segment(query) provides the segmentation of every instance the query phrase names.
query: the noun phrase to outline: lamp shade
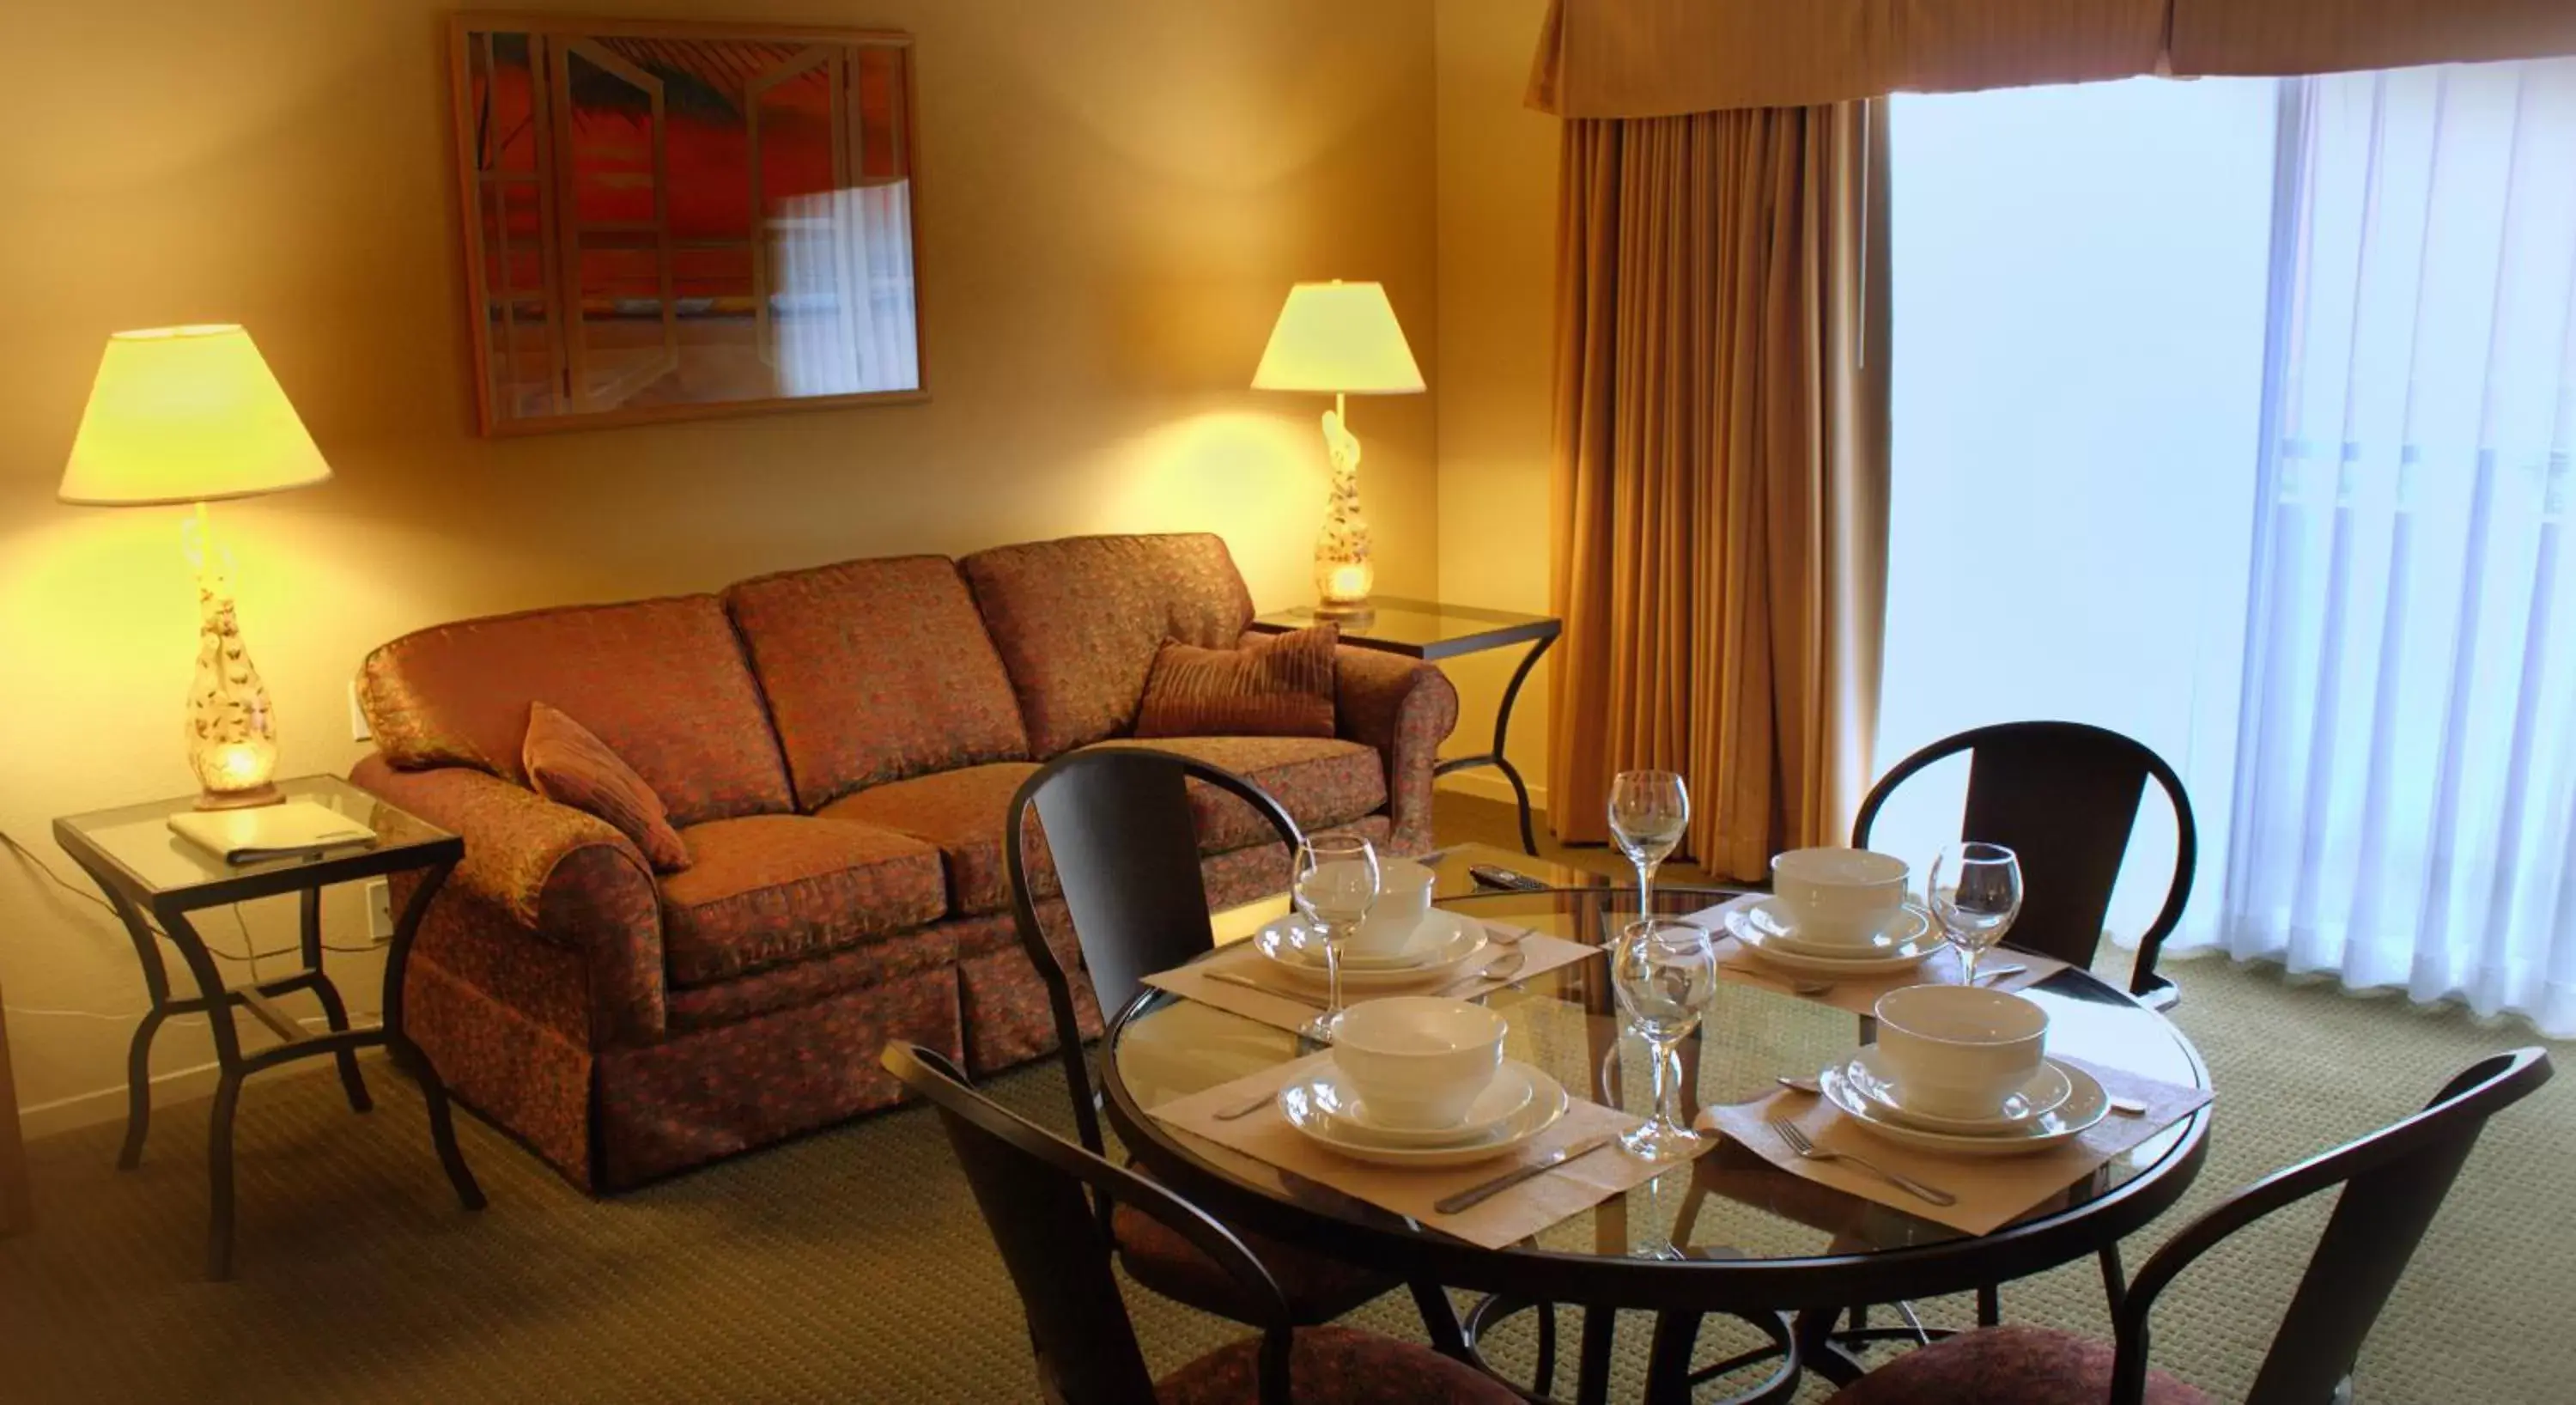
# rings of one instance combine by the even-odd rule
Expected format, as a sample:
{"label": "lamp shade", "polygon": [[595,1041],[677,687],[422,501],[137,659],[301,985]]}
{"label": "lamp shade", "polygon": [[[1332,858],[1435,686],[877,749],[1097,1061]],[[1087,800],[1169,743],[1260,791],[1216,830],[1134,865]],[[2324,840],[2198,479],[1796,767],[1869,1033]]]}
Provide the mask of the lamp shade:
{"label": "lamp shade", "polygon": [[1251,384],[1258,389],[1364,394],[1422,392],[1426,386],[1382,286],[1374,282],[1335,282],[1294,284],[1280,313]]}
{"label": "lamp shade", "polygon": [[238,325],[201,325],[115,333],[108,340],[57,496],[66,503],[94,505],[138,505],[198,502],[247,496],[305,486],[327,480],[332,472],[246,331]]}

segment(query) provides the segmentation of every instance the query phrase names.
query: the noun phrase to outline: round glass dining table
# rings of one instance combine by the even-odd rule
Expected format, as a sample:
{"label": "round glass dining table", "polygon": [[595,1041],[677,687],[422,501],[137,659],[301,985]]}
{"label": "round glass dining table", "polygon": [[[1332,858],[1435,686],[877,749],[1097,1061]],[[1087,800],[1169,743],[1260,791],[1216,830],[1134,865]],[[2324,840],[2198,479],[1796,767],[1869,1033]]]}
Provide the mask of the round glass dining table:
{"label": "round glass dining table", "polygon": [[[1228,1223],[1406,1279],[1487,1294],[1456,1335],[1434,1321],[1435,1344],[1466,1351],[1503,1317],[1547,1303],[1586,1307],[1575,1381],[1577,1400],[1606,1400],[1619,1308],[1656,1315],[1647,1368],[1648,1399],[1687,1399],[1695,1343],[1701,1314],[1733,1316],[1772,1340],[1738,1364],[1771,1363],[1772,1374],[1740,1400],[1788,1399],[1803,1369],[1840,1381],[1860,1372],[1840,1310],[1981,1289],[2098,1253],[2152,1220],[2179,1199],[2203,1163],[2210,1111],[2204,1107],[2003,1228],[1978,1236],[1790,1174],[1730,1141],[1503,1250],[1489,1250],[1159,1122],[1145,1110],[1314,1051],[1294,1033],[1150,988],[1112,1020],[1101,1061],[1104,1111],[1131,1155],[1168,1186]],[[1763,1097],[1781,1075],[1810,1075],[1856,1050],[1867,1022],[1848,1011],[1748,982],[1722,980],[1699,1033],[1682,1047],[1684,1113]],[[1646,1045],[1621,1033],[1604,960],[1588,959],[1534,975],[1484,999],[1510,1021],[1506,1055],[1539,1065],[1572,1092],[1644,1116],[1652,1113]],[[2207,1085],[2207,1068],[2187,1038],[2162,1015],[2081,969],[2068,968],[2021,992],[2048,1010],[2050,1052],[2192,1088]],[[1447,896],[1438,905],[1479,919],[1597,945],[1637,916],[1633,889],[1595,887]],[[1689,916],[1734,897],[1731,892],[1658,886],[1658,912]],[[1548,1314],[1539,1354],[1553,1376],[1553,1313]]]}

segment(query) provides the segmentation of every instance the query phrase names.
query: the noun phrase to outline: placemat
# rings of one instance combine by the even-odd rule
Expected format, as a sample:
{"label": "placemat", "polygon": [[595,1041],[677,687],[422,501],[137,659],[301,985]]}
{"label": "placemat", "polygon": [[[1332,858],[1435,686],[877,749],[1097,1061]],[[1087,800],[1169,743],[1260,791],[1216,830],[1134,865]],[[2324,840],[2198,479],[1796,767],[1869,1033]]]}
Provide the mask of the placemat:
{"label": "placemat", "polygon": [[[2048,1203],[2113,1158],[2145,1142],[2211,1101],[2210,1090],[2186,1088],[2090,1063],[2066,1059],[2095,1076],[2110,1096],[2137,1099],[2148,1107],[2144,1116],[2110,1113],[2080,1137],[2049,1151],[2021,1157],[1982,1159],[1961,1158],[1894,1144],[1865,1131],[1823,1097],[1784,1089],[1752,1102],[1704,1109],[1695,1122],[1702,1131],[1717,1129],[1789,1173],[1973,1234],[1987,1234]],[[1767,1125],[1774,1117],[1794,1121],[1820,1150],[1847,1151],[1959,1197],[1955,1206],[1938,1206],[1844,1163],[1797,1158]]]}
{"label": "placemat", "polygon": [[1289,1125],[1274,1103],[1240,1119],[1218,1120],[1213,1114],[1301,1078],[1331,1058],[1325,1051],[1150,1108],[1150,1115],[1174,1127],[1490,1250],[1505,1247],[1672,1169],[1681,1162],[1649,1163],[1632,1158],[1614,1143],[1496,1195],[1456,1216],[1434,1211],[1435,1202],[1592,1137],[1624,1131],[1644,1119],[1577,1097],[1549,1130],[1506,1155],[1472,1165],[1437,1169],[1396,1168],[1349,1160],[1316,1144]]}
{"label": "placemat", "polygon": [[[1784,993],[1865,1016],[1872,1014],[1877,1000],[1893,990],[1918,984],[1960,984],[1963,974],[1957,953],[1946,945],[1914,967],[1881,976],[1835,979],[1825,992],[1798,996],[1795,986],[1826,980],[1768,966],[1726,931],[1725,915],[1729,910],[1766,900],[1769,895],[1756,893],[1688,915],[1684,920],[1705,927],[1714,937],[1721,979]],[[2031,986],[2066,969],[2068,963],[2033,953],[2000,947],[1988,953],[1982,962],[1989,967],[2019,964],[2027,969],[2013,975],[1980,983],[1986,989],[2011,992]]]}
{"label": "placemat", "polygon": [[[1311,989],[1282,983],[1270,989],[1253,989],[1210,978],[1219,971],[1262,980],[1272,964],[1247,942],[1234,943],[1196,962],[1145,977],[1146,984],[1283,1029],[1298,1031],[1323,1007],[1324,998],[1320,983]],[[1600,948],[1488,920],[1482,923],[1499,950],[1517,950],[1525,955],[1521,968],[1505,980],[1482,979],[1459,986],[1457,977],[1424,983],[1422,987],[1345,993],[1350,1004],[1380,995],[1444,993],[1458,999],[1473,999],[1540,974],[1600,955]],[[1494,951],[1478,959],[1494,960]]]}

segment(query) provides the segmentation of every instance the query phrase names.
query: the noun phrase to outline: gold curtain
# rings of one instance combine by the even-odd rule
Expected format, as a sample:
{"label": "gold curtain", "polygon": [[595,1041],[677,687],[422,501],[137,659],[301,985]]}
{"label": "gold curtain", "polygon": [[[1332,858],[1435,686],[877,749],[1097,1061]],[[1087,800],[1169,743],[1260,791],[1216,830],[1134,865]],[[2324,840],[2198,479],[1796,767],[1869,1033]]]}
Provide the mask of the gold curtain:
{"label": "gold curtain", "polygon": [[1551,519],[1554,606],[1566,625],[1555,670],[1549,813],[1561,839],[1606,839],[1606,790],[1615,771],[1649,766],[1683,773],[1696,800],[1686,851],[1723,875],[1757,879],[1780,847],[1839,842],[1868,777],[1878,680],[1886,546],[1888,358],[1885,103],[1871,102],[1564,124]]}

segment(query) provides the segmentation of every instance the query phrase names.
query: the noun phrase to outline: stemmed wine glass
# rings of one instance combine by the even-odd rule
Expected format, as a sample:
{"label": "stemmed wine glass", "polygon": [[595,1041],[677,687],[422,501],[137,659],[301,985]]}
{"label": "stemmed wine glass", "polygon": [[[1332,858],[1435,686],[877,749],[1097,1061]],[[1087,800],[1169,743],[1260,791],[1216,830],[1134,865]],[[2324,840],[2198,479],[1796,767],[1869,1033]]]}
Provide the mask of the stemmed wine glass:
{"label": "stemmed wine glass", "polygon": [[1326,958],[1328,1007],[1308,1021],[1301,1032],[1312,1040],[1329,1043],[1334,1037],[1342,1010],[1341,962],[1344,946],[1380,895],[1381,873],[1377,854],[1368,839],[1355,835],[1320,835],[1302,839],[1295,854],[1291,890],[1294,903],[1315,925]]}
{"label": "stemmed wine glass", "polygon": [[1637,869],[1640,888],[1640,916],[1652,916],[1653,875],[1660,864],[1676,848],[1686,830],[1690,814],[1688,797],[1682,777],[1669,771],[1641,770],[1621,772],[1613,780],[1608,805],[1608,822],[1619,847]]}
{"label": "stemmed wine glass", "polygon": [[1651,1161],[1676,1160],[1696,1153],[1701,1138],[1680,1120],[1677,1045],[1697,1027],[1718,983],[1716,953],[1708,931],[1684,921],[1649,916],[1627,924],[1611,953],[1612,988],[1630,1027],[1650,1044],[1652,1055],[1653,1119],[1620,1135],[1621,1144],[1634,1156]]}
{"label": "stemmed wine glass", "polygon": [[2001,941],[2019,913],[2023,899],[2023,878],[2016,854],[2006,846],[1977,841],[1964,841],[1945,846],[1932,865],[1927,888],[1928,905],[1942,928],[1944,939],[1958,952],[1963,970],[1963,984],[1975,985],[1978,958]]}

